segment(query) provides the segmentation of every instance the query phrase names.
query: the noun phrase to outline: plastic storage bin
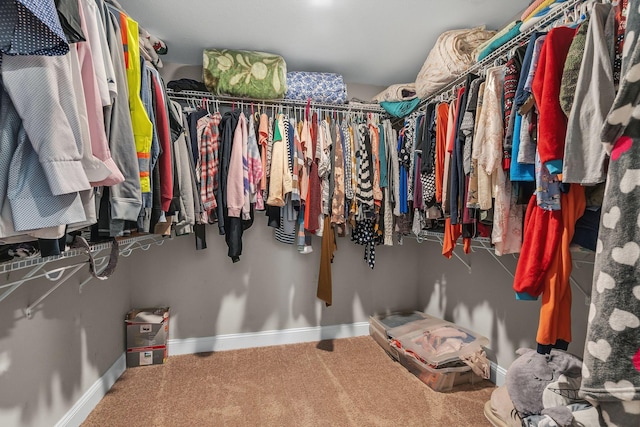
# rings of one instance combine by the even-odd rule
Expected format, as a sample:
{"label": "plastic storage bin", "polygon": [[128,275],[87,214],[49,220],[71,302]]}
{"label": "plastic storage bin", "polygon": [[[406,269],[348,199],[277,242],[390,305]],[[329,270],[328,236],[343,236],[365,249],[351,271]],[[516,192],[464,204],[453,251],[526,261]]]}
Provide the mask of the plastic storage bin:
{"label": "plastic storage bin", "polygon": [[391,341],[390,340],[394,338],[388,334],[388,331],[392,329],[418,320],[422,320],[428,317],[425,313],[414,311],[408,311],[406,312],[395,312],[390,314],[370,316],[369,321],[369,330],[372,337],[392,358],[398,361],[399,357],[397,348],[391,345]]}
{"label": "plastic storage bin", "polygon": [[482,377],[474,373],[470,367],[466,365],[454,367],[440,368],[433,368],[420,362],[420,361],[409,355],[399,352],[399,363],[405,367],[410,372],[436,392],[441,392],[451,391],[455,386],[463,384],[474,384],[483,380]]}
{"label": "plastic storage bin", "polygon": [[397,346],[402,348],[406,352],[411,354],[423,363],[435,368],[455,362],[465,357],[480,353],[489,343],[488,339],[474,332],[450,322],[430,316],[424,319],[415,321],[387,330],[388,335],[394,339]]}
{"label": "plastic storage bin", "polygon": [[[461,360],[462,355],[483,354],[483,346],[490,344],[488,339],[473,332],[447,321],[433,317],[421,312],[397,312],[386,315],[371,316],[369,329],[372,337],[390,356],[423,382],[435,391],[442,392],[448,391],[458,385],[478,382],[483,380],[482,376],[475,373],[472,368]],[[447,347],[449,337],[460,347]],[[441,351],[433,351],[436,347]]]}

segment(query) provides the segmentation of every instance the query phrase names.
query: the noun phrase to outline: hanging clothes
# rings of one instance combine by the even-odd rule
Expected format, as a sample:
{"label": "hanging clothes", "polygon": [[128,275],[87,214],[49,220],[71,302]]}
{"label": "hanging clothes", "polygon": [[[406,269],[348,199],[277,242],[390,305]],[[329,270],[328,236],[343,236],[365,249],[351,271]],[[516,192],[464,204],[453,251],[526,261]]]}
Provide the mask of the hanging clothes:
{"label": "hanging clothes", "polygon": [[[66,55],[69,51],[69,42],[62,27],[53,1],[25,0],[11,0],[0,2],[0,16],[4,17],[0,30],[0,51],[9,55],[59,56]],[[20,36],[27,33],[28,37]]]}
{"label": "hanging clothes", "polygon": [[448,103],[442,103],[438,104],[436,112],[436,161],[435,165],[436,181],[436,202],[441,203],[443,202],[443,190],[444,172],[445,158],[447,134],[448,130],[447,125],[450,107]]}
{"label": "hanging clothes", "polygon": [[469,73],[466,78],[465,84],[463,90],[461,91],[459,111],[455,123],[456,129],[456,133],[454,137],[451,161],[451,182],[450,207],[451,223],[454,225],[462,222],[464,213],[466,185],[463,161],[464,146],[466,137],[464,133],[460,129],[466,109],[468,96],[472,82],[479,76]]}
{"label": "hanging clothes", "polygon": [[583,397],[597,400],[602,415],[618,425],[634,425],[638,423],[640,402],[640,293],[638,288],[640,241],[640,191],[638,173],[640,169],[640,146],[638,139],[640,132],[640,120],[632,113],[637,110],[640,91],[638,80],[640,65],[640,45],[634,39],[640,30],[640,15],[637,2],[630,2],[627,22],[625,46],[620,87],[601,133],[603,144],[611,158],[608,172],[595,260],[590,312],[587,329],[582,382],[580,392]]}
{"label": "hanging clothes", "polygon": [[[319,158],[317,157],[318,135],[318,118],[317,113],[313,113],[311,121],[310,130],[311,143],[310,146],[311,160],[309,168],[309,191],[306,199],[305,218],[305,230],[313,234],[321,227],[319,221],[322,210],[322,193],[320,179],[318,170]],[[306,161],[309,162],[309,157]]]}
{"label": "hanging clothes", "polygon": [[358,133],[360,137],[360,144],[358,154],[358,158],[360,162],[360,166],[358,170],[358,185],[356,191],[356,198],[359,204],[360,213],[373,211],[374,202],[373,189],[373,181],[372,150],[371,142],[367,126],[364,122],[358,123]]}
{"label": "hanging clothes", "polygon": [[326,306],[332,306],[332,274],[331,267],[334,257],[334,253],[337,249],[334,231],[328,216],[325,216],[324,221],[324,232],[322,238],[321,256],[317,290],[317,297],[325,302]]}
{"label": "hanging clothes", "polygon": [[540,55],[539,62],[532,85],[532,90],[540,116],[538,127],[538,151],[543,165],[547,167],[552,174],[562,173],[567,119],[562,110],[559,101],[560,88],[562,77],[562,71],[570,45],[576,32],[574,28],[564,27],[559,27],[551,30],[545,40]]}
{"label": "hanging clothes", "polygon": [[333,167],[334,185],[333,196],[331,206],[331,223],[340,226],[345,224],[345,183],[344,164],[345,165],[343,149],[343,142],[341,126],[336,126],[335,128],[334,169]]}
{"label": "hanging clothes", "polygon": [[569,160],[564,162],[562,170],[563,182],[592,185],[604,182],[606,178],[606,152],[600,141],[599,133],[615,97],[615,89],[613,75],[613,64],[615,53],[615,9],[609,4],[593,4],[582,62],[575,93],[573,106],[569,115],[563,157]]}
{"label": "hanging clothes", "polygon": [[197,143],[199,147],[200,154],[199,158],[200,168],[200,200],[203,206],[209,222],[213,221],[217,207],[216,194],[219,188],[219,184],[220,140],[219,126],[221,122],[222,116],[216,111],[212,115],[201,118],[197,124]]}
{"label": "hanging clothes", "polygon": [[[137,221],[143,207],[142,195],[139,174],[139,168],[129,106],[129,97],[126,70],[124,63],[124,54],[120,35],[121,33],[118,17],[110,11],[103,2],[97,2],[104,27],[107,41],[107,47],[114,73],[114,86],[110,85],[111,103],[104,108],[105,129],[112,158],[125,179],[121,184],[112,185],[109,189],[109,198],[111,219],[110,223],[121,221]],[[150,210],[146,219],[150,219],[151,199],[143,206]],[[124,228],[124,224],[115,224],[109,227],[115,230]]]}

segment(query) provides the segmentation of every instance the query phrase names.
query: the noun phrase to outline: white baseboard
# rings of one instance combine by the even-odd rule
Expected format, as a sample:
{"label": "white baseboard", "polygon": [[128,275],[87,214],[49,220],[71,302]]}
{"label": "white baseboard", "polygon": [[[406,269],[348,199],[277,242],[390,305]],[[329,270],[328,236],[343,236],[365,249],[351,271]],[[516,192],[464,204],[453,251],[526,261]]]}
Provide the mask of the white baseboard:
{"label": "white baseboard", "polygon": [[126,369],[126,356],[123,352],[110,368],[106,371],[104,375],[95,382],[72,407],[65,415],[65,416],[56,423],[54,427],[71,427],[80,426],[87,417]]}
{"label": "white baseboard", "polygon": [[168,340],[168,350],[170,356],[206,352],[231,350],[248,348],[297,343],[362,336],[369,334],[369,322],[358,322],[357,323],[326,326],[320,326],[246,333],[231,334],[197,338],[173,339]]}
{"label": "white baseboard", "polygon": [[498,386],[502,386],[505,383],[507,370],[504,368],[496,364],[495,362],[491,361],[490,372],[490,381],[491,381]]}

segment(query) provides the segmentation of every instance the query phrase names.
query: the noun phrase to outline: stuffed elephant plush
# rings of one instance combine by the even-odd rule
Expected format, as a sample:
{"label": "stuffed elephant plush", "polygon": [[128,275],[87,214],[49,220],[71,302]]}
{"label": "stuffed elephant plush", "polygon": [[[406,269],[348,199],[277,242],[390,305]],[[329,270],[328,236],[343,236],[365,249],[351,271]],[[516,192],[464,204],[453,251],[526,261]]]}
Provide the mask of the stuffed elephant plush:
{"label": "stuffed elephant plush", "polygon": [[[564,405],[545,408],[543,394],[548,385],[558,381],[562,375],[568,378],[579,378],[581,374],[582,362],[578,357],[564,351],[554,349],[548,354],[540,354],[536,350],[523,348],[518,350],[519,358],[514,361],[507,371],[506,384],[509,395],[517,412],[522,418],[532,415],[548,415],[560,426],[570,426],[574,417],[568,407]],[[577,398],[577,389],[574,394],[567,390]]]}

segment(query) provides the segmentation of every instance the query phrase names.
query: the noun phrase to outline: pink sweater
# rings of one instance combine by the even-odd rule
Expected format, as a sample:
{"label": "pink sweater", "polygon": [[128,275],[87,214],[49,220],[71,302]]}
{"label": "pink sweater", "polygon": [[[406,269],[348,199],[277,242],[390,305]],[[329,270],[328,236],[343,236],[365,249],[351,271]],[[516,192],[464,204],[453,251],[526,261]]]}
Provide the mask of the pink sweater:
{"label": "pink sweater", "polygon": [[228,173],[226,194],[227,198],[228,217],[240,217],[244,201],[244,186],[243,145],[247,147],[248,132],[245,114],[241,112],[234,134]]}

